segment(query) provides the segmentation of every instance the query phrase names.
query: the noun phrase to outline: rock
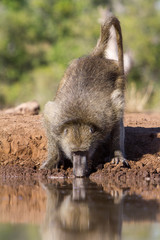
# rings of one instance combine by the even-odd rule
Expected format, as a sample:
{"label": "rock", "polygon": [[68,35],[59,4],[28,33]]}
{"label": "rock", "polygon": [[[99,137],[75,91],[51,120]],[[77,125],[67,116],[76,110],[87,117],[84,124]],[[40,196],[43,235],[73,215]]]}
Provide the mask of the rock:
{"label": "rock", "polygon": [[22,115],[24,114],[35,115],[39,114],[40,108],[40,104],[39,106],[38,102],[34,101],[28,101],[30,102],[26,102],[19,105],[13,108],[11,108],[4,110],[0,111],[1,113],[8,114],[22,114]]}

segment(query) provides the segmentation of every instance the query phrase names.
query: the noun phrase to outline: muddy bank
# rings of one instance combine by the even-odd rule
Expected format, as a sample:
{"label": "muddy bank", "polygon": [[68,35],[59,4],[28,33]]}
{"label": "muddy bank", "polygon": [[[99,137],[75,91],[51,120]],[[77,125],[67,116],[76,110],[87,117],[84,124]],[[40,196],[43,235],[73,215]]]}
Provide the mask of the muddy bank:
{"label": "muddy bank", "polygon": [[12,164],[24,166],[31,166],[35,167],[40,165],[46,157],[46,145],[47,143],[42,124],[41,116],[39,115],[32,116],[24,115],[16,115],[2,114],[0,117],[0,166],[5,165]]}
{"label": "muddy bank", "polygon": [[[32,177],[35,178],[46,178],[65,177],[73,178],[72,172],[71,168],[64,170],[63,167],[59,170],[47,171],[40,171],[38,166],[43,162],[47,155],[47,151],[46,147],[47,141],[43,127],[41,115],[30,116],[24,115],[12,115],[2,114],[0,117],[0,176],[4,178],[13,178],[18,176],[23,179]],[[126,136],[125,140],[126,156],[130,164],[131,168],[124,168],[120,164],[116,166],[110,163],[103,164],[95,163],[94,173],[89,176],[93,181],[104,182],[104,181],[119,182],[126,187],[134,180],[134,183],[138,182],[142,179],[146,181],[159,182],[160,176],[160,114],[144,114],[125,114],[125,121]]]}

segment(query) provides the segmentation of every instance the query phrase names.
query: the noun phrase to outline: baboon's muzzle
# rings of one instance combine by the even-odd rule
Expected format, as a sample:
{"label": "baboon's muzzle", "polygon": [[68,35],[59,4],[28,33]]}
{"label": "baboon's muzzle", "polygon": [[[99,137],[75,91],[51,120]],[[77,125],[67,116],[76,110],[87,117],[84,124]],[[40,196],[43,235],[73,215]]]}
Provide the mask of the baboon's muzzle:
{"label": "baboon's muzzle", "polygon": [[88,154],[87,152],[77,151],[78,152],[73,152],[72,154],[73,170],[73,174],[77,177],[82,177],[86,176],[88,171],[87,166],[87,160]]}

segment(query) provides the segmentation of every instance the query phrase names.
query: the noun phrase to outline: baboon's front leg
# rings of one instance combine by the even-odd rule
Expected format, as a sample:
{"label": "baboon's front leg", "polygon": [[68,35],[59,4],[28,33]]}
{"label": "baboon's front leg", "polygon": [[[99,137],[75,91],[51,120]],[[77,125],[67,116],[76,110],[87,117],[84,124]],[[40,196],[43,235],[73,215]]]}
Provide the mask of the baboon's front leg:
{"label": "baboon's front leg", "polygon": [[111,133],[111,159],[112,163],[114,163],[119,164],[117,163],[122,162],[124,166],[130,166],[125,158],[124,143],[125,132],[123,124],[123,120],[121,119],[114,127]]}

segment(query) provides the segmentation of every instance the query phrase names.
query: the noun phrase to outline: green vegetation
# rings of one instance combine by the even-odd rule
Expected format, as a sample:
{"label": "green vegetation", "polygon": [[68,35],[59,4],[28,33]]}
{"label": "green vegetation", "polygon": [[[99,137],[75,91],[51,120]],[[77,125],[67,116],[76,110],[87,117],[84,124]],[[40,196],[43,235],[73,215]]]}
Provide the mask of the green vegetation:
{"label": "green vegetation", "polygon": [[[99,26],[98,19],[102,17],[100,9],[110,9],[120,19],[123,32],[125,51],[130,51],[133,62],[133,66],[128,76],[128,91],[127,95],[129,108],[134,110],[132,98],[139,100],[142,109],[145,107],[155,109],[159,108],[158,102],[160,99],[160,85],[158,80],[160,73],[160,42],[159,38],[160,26],[160,1],[152,0],[133,0],[129,1],[125,0],[118,1],[96,0],[87,0],[85,1],[77,0],[2,0],[0,2],[0,107],[6,107],[15,105],[23,101],[36,100],[43,106],[46,101],[53,98],[58,84],[69,62],[73,59],[89,53],[95,45],[99,34]],[[146,94],[146,98],[144,100],[144,94]]]}

